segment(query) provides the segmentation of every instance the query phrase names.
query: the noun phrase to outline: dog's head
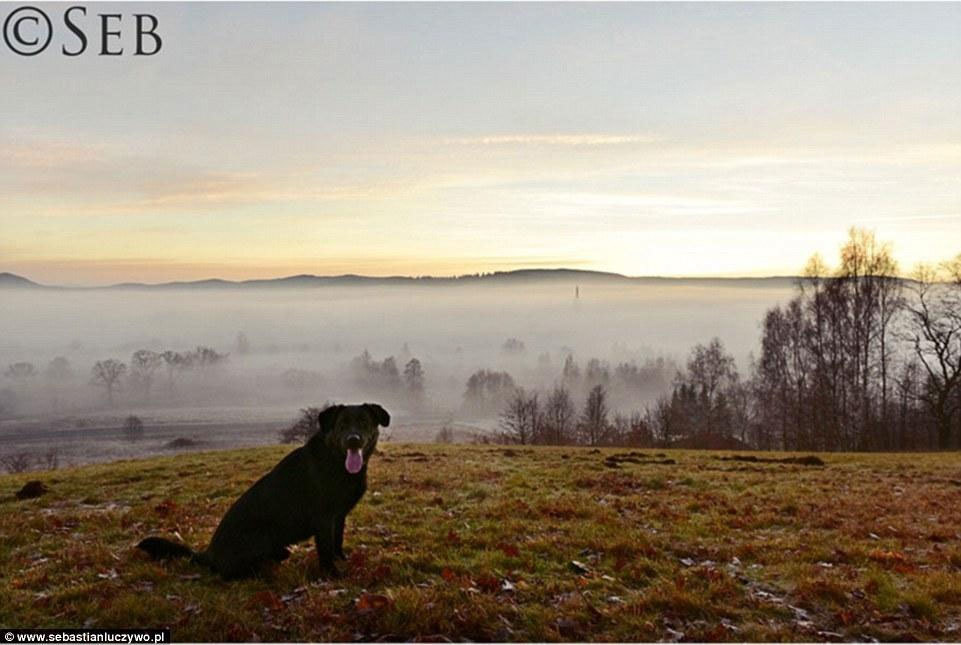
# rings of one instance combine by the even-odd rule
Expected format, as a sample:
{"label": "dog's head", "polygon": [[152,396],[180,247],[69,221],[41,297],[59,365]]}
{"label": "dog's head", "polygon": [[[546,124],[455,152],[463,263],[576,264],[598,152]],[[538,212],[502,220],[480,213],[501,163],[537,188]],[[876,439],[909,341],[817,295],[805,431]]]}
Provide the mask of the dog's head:
{"label": "dog's head", "polygon": [[319,413],[318,422],[319,430],[310,443],[320,442],[329,451],[343,458],[345,470],[350,474],[358,474],[374,451],[379,437],[379,426],[387,427],[390,423],[390,416],[384,408],[377,404],[366,403],[361,405],[336,405],[328,407]]}

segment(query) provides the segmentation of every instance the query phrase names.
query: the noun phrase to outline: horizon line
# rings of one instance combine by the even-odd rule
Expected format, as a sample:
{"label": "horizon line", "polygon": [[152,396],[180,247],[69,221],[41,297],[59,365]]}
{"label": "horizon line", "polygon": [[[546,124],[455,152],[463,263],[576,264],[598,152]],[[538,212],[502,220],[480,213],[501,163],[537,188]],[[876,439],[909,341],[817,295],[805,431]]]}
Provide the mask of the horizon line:
{"label": "horizon line", "polygon": [[24,275],[10,271],[0,271],[0,277],[21,281],[20,286],[33,286],[45,288],[76,289],[91,289],[181,286],[217,285],[234,286],[254,285],[258,283],[275,283],[300,279],[332,280],[351,279],[370,281],[455,281],[527,274],[557,274],[561,273],[582,274],[586,277],[601,277],[626,280],[703,280],[719,281],[797,279],[804,276],[795,274],[745,275],[629,275],[618,272],[564,267],[528,267],[520,268],[457,274],[439,275],[426,274],[416,275],[404,274],[374,275],[350,272],[330,274],[299,273],[272,277],[248,278],[238,280],[218,277],[211,277],[153,282],[123,281],[99,284],[77,285],[45,283],[37,282]]}

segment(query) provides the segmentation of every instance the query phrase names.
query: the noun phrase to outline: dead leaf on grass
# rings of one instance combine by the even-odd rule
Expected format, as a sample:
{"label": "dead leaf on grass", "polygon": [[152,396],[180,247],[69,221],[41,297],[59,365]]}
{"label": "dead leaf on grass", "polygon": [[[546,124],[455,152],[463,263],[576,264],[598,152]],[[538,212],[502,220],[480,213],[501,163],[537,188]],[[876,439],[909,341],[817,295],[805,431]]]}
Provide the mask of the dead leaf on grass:
{"label": "dead leaf on grass", "polygon": [[519,549],[515,545],[504,543],[502,543],[497,546],[503,553],[509,557],[519,557]]}
{"label": "dead leaf on grass", "polygon": [[354,606],[358,613],[364,614],[385,609],[393,604],[392,599],[385,595],[381,594],[373,594],[365,592],[355,599]]}

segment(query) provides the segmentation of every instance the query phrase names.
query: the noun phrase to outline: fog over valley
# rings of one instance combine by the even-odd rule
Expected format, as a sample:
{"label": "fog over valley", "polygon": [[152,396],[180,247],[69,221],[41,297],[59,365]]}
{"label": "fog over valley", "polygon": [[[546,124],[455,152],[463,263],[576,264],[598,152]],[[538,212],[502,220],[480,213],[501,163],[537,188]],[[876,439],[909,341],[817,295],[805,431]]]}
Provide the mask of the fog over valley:
{"label": "fog over valley", "polygon": [[[619,276],[537,273],[453,281],[372,280],[358,284],[345,280],[315,287],[284,284],[69,289],[24,287],[0,289],[4,313],[0,320],[0,436],[8,450],[20,443],[38,449],[59,446],[69,461],[100,460],[163,450],[172,440],[187,439],[207,448],[277,442],[279,430],[291,424],[302,407],[377,399],[390,407],[395,419],[390,434],[397,440],[431,440],[446,426],[457,442],[496,429],[501,406],[499,373],[506,373],[514,385],[530,390],[548,389],[564,378],[566,362],[584,376],[585,386],[594,377],[608,379],[613,411],[638,411],[668,390],[675,372],[694,344],[720,337],[743,369],[757,348],[759,323],[768,308],[791,297],[792,280],[628,280]],[[109,386],[94,366],[112,359],[124,365]],[[131,441],[123,426],[131,414],[144,422],[140,441]],[[468,380],[481,369],[487,371],[475,385],[471,394]]]}

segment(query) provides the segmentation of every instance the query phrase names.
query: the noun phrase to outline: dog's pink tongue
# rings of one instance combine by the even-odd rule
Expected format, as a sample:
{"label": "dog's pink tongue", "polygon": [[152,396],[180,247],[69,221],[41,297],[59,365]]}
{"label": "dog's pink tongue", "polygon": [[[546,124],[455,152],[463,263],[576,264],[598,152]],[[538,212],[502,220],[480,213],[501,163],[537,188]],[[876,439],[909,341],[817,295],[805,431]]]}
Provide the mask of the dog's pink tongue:
{"label": "dog's pink tongue", "polygon": [[348,472],[352,474],[358,473],[363,468],[363,455],[360,449],[348,449],[345,467]]}

